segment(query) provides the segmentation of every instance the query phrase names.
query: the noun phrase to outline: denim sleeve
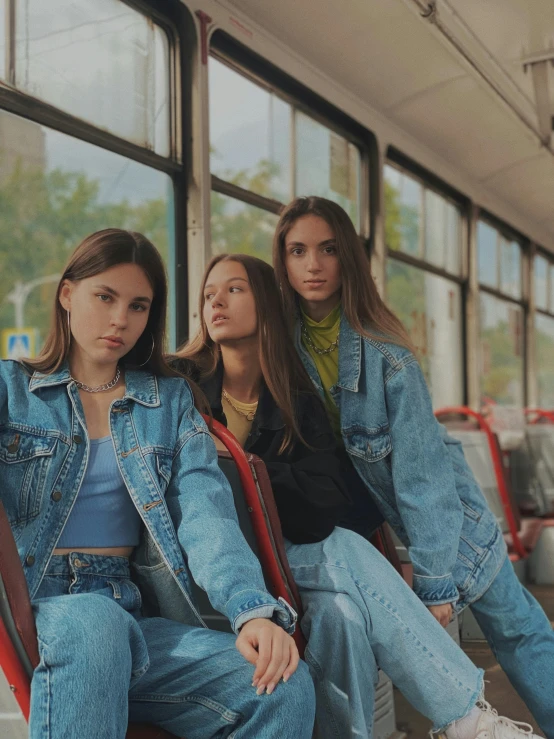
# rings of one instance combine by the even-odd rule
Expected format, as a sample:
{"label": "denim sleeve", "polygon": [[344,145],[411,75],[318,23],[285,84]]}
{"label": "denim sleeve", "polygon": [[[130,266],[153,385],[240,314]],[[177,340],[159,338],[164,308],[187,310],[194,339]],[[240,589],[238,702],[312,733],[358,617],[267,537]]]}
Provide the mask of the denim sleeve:
{"label": "denim sleeve", "polygon": [[396,370],[384,384],[392,439],[392,474],[397,506],[410,542],[409,552],[414,568],[413,590],[426,605],[437,605],[457,601],[458,593],[452,574],[456,560],[463,521],[463,511],[456,488],[454,472],[441,435],[439,426],[434,416],[429,392],[418,362],[415,358]]}
{"label": "denim sleeve", "polygon": [[273,606],[273,619],[289,632],[294,630],[294,619],[289,611],[266,591],[261,566],[241,533],[229,483],[219,468],[215,446],[200,415],[192,405],[181,422],[181,434],[173,464],[171,480],[166,493],[166,501],[190,570],[197,584],[206,591],[213,607],[227,616],[236,633],[240,624],[252,618],[250,614],[265,606]]}

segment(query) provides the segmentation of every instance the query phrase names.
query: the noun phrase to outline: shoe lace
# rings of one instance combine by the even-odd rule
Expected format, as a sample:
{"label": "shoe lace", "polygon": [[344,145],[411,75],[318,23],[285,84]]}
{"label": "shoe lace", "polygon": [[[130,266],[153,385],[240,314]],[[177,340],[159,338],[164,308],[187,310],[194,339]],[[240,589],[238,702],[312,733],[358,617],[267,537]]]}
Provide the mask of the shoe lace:
{"label": "shoe lace", "polygon": [[532,726],[525,722],[518,722],[499,715],[496,709],[493,708],[488,702],[481,698],[477,703],[477,707],[487,713],[491,714],[495,719],[495,724],[493,728],[493,737],[496,739],[497,735],[497,728],[503,725],[515,730],[522,735],[533,737],[533,731]]}

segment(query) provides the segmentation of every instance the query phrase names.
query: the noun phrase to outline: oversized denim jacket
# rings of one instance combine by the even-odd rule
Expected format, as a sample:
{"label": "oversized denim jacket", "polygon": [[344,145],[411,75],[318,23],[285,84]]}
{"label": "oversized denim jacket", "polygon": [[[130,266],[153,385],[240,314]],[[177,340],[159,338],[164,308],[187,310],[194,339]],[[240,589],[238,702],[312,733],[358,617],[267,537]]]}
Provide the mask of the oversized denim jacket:
{"label": "oversized denim jacket", "polygon": [[[111,403],[109,422],[118,464],[125,483],[144,524],[144,533],[132,559],[133,572],[149,612],[196,626],[204,625],[192,598],[191,577],[207,592],[214,608],[226,615],[235,630],[255,615],[273,614],[273,619],[290,632],[294,631],[295,613],[267,592],[259,563],[241,534],[229,484],[218,465],[215,447],[201,417],[195,409],[190,388],[184,379],[160,378],[144,372],[126,372],[126,396]],[[66,367],[48,376],[35,372],[31,377],[17,361],[0,361],[0,496],[13,530],[32,600],[38,589],[54,549],[78,494],[86,469],[90,446],[78,390]]]}
{"label": "oversized denim jacket", "polygon": [[[361,336],[352,329],[343,313],[340,326],[339,361],[339,378],[331,393],[340,410],[341,432],[346,450],[386,518],[408,550],[414,567],[414,590],[427,606],[452,602],[458,611],[480,597],[490,584],[505,560],[506,549],[502,534],[466,461],[460,443],[452,438],[435,419],[427,386],[416,358],[409,350],[391,343]],[[314,383],[322,395],[323,390],[314,362],[302,344],[300,326],[297,322],[295,337],[297,349]]]}

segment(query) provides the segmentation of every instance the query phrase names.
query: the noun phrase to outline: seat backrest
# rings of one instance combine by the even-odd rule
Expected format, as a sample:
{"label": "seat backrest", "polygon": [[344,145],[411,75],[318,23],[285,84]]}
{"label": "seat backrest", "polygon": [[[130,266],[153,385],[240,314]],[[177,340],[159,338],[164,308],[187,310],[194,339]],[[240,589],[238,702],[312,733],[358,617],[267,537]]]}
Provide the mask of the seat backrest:
{"label": "seat backrest", "polygon": [[479,430],[465,431],[452,429],[448,425],[449,435],[461,442],[466,459],[484,495],[491,510],[495,516],[503,533],[509,533],[509,526],[501,500],[488,441],[486,435]]}
{"label": "seat backrest", "polygon": [[4,507],[0,501],[0,616],[2,620],[26,673],[30,675],[39,662],[36,630],[26,582],[17,547],[13,537]]}
{"label": "seat backrest", "polygon": [[[260,458],[249,453],[245,455],[248,464],[252,485],[247,492],[244,487],[236,463],[229,451],[219,451],[218,455],[220,467],[229,481],[232,491],[242,534],[261,563],[267,588],[276,597],[283,597],[301,617],[301,600],[288,563],[279,517],[266,467]],[[195,596],[202,618],[212,628],[224,631],[231,631],[231,627],[226,617],[214,610],[204,591],[194,584]],[[300,633],[298,629],[296,639],[300,649],[305,647]]]}
{"label": "seat backrest", "polygon": [[536,502],[538,515],[547,515],[554,512],[554,424],[531,424],[526,427],[526,435],[528,444],[532,481],[530,493]]}

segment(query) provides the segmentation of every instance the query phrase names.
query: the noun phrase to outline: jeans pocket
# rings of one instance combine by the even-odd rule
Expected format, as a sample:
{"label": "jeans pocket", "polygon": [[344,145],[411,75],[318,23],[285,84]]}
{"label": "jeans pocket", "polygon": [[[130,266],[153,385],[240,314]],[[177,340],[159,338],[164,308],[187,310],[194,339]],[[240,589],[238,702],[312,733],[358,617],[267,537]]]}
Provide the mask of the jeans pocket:
{"label": "jeans pocket", "polygon": [[140,610],[142,605],[142,599],[140,591],[136,585],[131,580],[125,579],[114,578],[106,580],[112,589],[113,599],[127,611],[130,612]]}

